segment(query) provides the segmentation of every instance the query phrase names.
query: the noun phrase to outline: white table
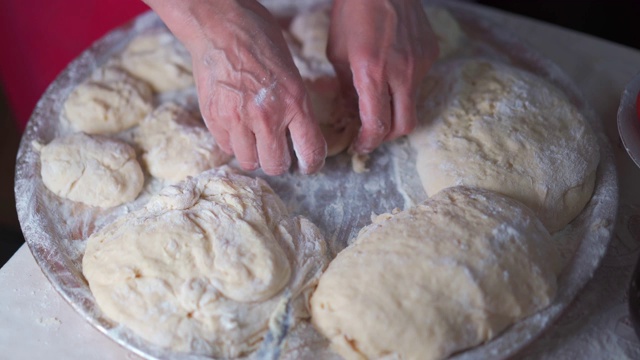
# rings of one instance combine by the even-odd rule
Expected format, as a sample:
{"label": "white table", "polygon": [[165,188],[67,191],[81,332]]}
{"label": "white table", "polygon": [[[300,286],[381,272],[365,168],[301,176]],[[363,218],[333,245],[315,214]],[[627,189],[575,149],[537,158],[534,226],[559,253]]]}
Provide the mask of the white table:
{"label": "white table", "polygon": [[[620,179],[621,203],[614,238],[606,256],[594,277],[559,321],[540,338],[533,343],[518,357],[583,359],[588,358],[640,358],[640,343],[633,332],[629,320],[625,295],[633,265],[640,251],[640,169],[634,166],[620,145],[616,125],[616,113],[622,90],[634,74],[640,70],[640,51],[548,24],[484,7],[486,16],[510,29],[545,56],[557,62],[583,91],[604,124],[614,148]],[[0,359],[139,359],[90,326],[57,294],[42,273],[25,244],[0,271]]]}

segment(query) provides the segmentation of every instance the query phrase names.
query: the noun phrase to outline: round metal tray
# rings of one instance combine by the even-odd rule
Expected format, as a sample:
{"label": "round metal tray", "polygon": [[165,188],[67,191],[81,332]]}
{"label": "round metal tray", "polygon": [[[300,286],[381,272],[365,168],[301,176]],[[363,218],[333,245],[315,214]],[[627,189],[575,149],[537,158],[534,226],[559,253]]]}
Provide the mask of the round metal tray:
{"label": "round metal tray", "polygon": [[[82,256],[86,237],[122,214],[142,206],[163,184],[156,180],[148,181],[140,197],[132,203],[106,210],[88,207],[59,198],[49,192],[41,182],[39,156],[32,146],[33,141],[44,143],[71,131],[61,119],[62,104],[70,91],[96,68],[120,51],[137,34],[164,26],[154,13],[140,15],[132,22],[109,33],[71,63],[63,73],[54,81],[40,100],[28,124],[18,152],[15,188],[18,214],[25,238],[37,262],[54,287],[77,312],[99,330],[121,345],[146,358],[198,359],[202,357],[174,353],[145,342],[127,329],[106,319],[96,304],[81,271]],[[462,56],[485,56],[518,66],[545,78],[563,90],[590,121],[598,136],[601,155],[593,198],[581,214],[562,231],[554,235],[562,247],[566,265],[559,279],[556,299],[548,308],[512,326],[488,343],[455,355],[456,359],[504,358],[513,354],[542,333],[562,312],[592,276],[606,250],[614,225],[618,199],[616,172],[612,150],[594,113],[567,77],[553,64],[495,25],[482,19],[481,13],[466,4],[445,3],[470,38]],[[371,213],[389,212],[395,208],[406,208],[427,197],[416,182],[414,154],[403,139],[383,146],[372,154],[369,173],[353,174],[348,155],[329,159],[322,173],[310,177],[292,173],[281,177],[265,178],[283,199],[293,213],[307,216],[322,229],[334,254],[346,246],[363,225],[370,223]]]}

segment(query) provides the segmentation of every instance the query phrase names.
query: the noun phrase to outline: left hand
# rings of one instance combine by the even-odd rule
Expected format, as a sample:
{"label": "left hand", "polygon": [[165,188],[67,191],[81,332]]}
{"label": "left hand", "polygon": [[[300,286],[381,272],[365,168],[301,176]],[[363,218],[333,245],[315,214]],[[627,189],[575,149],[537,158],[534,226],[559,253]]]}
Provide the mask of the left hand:
{"label": "left hand", "polygon": [[384,141],[389,141],[411,132],[417,124],[416,106],[417,88],[438,55],[437,41],[419,0],[334,0],[327,53],[337,72],[340,79],[343,93],[355,103],[356,95],[362,124],[359,134],[352,146],[357,153],[368,153],[372,151]]}

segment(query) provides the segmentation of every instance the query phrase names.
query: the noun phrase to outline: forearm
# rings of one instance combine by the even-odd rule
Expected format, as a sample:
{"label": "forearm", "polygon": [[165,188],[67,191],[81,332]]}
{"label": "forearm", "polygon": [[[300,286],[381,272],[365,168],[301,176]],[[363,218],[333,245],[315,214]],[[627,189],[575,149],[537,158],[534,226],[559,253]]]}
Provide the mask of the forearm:
{"label": "forearm", "polygon": [[177,38],[181,40],[190,51],[197,50],[192,48],[203,42],[198,40],[203,39],[211,35],[210,32],[223,31],[226,29],[217,29],[218,24],[222,24],[221,17],[229,18],[234,16],[239,13],[239,7],[244,3],[251,3],[256,1],[254,0],[143,0],[147,5],[153,9]]}

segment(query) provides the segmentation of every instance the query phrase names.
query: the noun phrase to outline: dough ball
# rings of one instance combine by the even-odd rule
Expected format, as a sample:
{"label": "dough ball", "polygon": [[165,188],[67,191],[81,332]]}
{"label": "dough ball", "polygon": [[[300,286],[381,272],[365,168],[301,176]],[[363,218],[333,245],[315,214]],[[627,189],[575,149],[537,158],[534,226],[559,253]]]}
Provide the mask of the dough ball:
{"label": "dough ball", "polygon": [[177,182],[182,180],[189,176],[194,176],[204,171],[227,163],[232,157],[220,149],[200,118],[174,102],[170,102],[161,105],[150,114],[139,126],[135,134],[135,142],[143,149],[142,161],[151,175],[168,181]]}
{"label": "dough ball", "polygon": [[312,322],[331,342],[331,347],[346,359],[381,358],[418,359],[439,359],[489,340],[513,323],[546,307],[555,296],[559,256],[550,234],[530,210],[519,202],[489,191],[462,187],[447,188],[419,205],[393,215],[385,214],[361,231],[353,244],[338,254],[324,273],[311,299]]}
{"label": "dough ball", "polygon": [[518,200],[531,208],[551,232],[561,229],[579,214],[592,195],[599,158],[599,148],[593,131],[575,106],[557,89],[545,81],[529,73],[505,65],[482,60],[468,60],[439,67],[433,71],[426,82],[430,88],[427,92],[416,131],[409,136],[411,144],[417,151],[417,169],[427,194],[433,194],[444,188],[457,185],[479,187],[498,192]]}
{"label": "dough ball", "polygon": [[136,125],[152,111],[152,91],[148,84],[132,77],[125,72],[114,67],[106,67],[95,70],[90,79],[80,84],[73,90],[64,103],[64,115],[75,130],[91,134],[110,134],[122,131]]}
{"label": "dough ball", "polygon": [[[310,12],[302,13],[294,17],[290,26],[289,33],[285,34],[295,64],[303,78],[311,103],[312,110],[327,143],[328,156],[334,156],[346,150],[356,136],[360,126],[360,121],[356,106],[349,108],[347,100],[341,97],[339,83],[334,69],[326,56],[326,50],[329,28],[329,17],[328,10],[323,8]],[[351,103],[356,104],[357,100]]]}
{"label": "dough ball", "polygon": [[107,317],[126,326],[151,343],[177,351],[222,358],[235,358],[256,349],[267,331],[270,318],[283,309],[282,303],[289,299],[294,319],[308,318],[308,298],[327,262],[325,241],[317,227],[305,218],[290,216],[281,200],[264,181],[230,173],[225,170],[212,170],[164,189],[143,208],[125,215],[92,235],[88,240],[83,262],[83,271],[98,305]]}
{"label": "dough ball", "polygon": [[81,133],[75,133],[68,136],[55,139],[45,146],[40,146],[41,174],[44,185],[55,194],[73,201],[80,202],[88,205],[102,207],[111,207],[134,200],[142,189],[144,182],[144,177],[134,149],[126,143],[100,136],[91,136]]}
{"label": "dough ball", "polygon": [[128,45],[121,56],[121,66],[134,76],[149,83],[155,92],[163,92],[179,90],[192,86],[194,82],[190,55],[181,43],[170,33],[163,31],[155,31],[137,35]]}
{"label": "dough ball", "polygon": [[458,49],[461,47],[465,39],[465,35],[458,23],[448,10],[444,8],[435,6],[425,6],[425,12],[432,29],[436,36],[438,41],[439,51],[439,59],[445,58],[453,54]]}
{"label": "dough ball", "polygon": [[308,59],[314,59],[325,62],[329,61],[326,55],[330,23],[329,9],[318,9],[298,14],[292,20],[289,30],[295,39],[302,45],[301,54]]}

